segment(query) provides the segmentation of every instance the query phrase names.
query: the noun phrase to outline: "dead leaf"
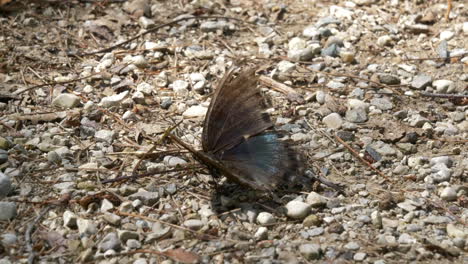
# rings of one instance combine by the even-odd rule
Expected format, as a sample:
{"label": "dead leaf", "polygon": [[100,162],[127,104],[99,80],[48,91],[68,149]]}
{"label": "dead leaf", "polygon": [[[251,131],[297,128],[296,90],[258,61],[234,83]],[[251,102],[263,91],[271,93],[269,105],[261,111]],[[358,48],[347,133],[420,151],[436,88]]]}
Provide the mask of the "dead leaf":
{"label": "dead leaf", "polygon": [[200,260],[200,256],[192,252],[187,251],[180,248],[176,249],[171,249],[160,253],[170,258],[179,262],[192,264],[190,263],[198,263]]}

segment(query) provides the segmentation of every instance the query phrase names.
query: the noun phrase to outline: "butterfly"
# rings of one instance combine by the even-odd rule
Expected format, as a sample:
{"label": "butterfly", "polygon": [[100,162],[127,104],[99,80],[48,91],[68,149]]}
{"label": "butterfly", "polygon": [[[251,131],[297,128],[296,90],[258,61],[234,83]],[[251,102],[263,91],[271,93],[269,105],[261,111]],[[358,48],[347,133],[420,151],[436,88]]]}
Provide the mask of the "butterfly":
{"label": "butterfly", "polygon": [[255,69],[251,68],[241,71],[236,76],[233,68],[226,72],[224,76],[218,84],[210,104],[204,121],[202,137],[202,151],[197,151],[183,141],[171,134],[171,138],[194,154],[195,158],[208,166],[211,173],[215,175],[222,173],[227,179],[256,190],[271,191],[288,182],[287,177],[295,173],[298,168],[298,160],[296,154],[287,142],[280,140],[280,134],[272,130],[273,124],[266,110],[267,106],[258,86],[258,78],[255,74]]}

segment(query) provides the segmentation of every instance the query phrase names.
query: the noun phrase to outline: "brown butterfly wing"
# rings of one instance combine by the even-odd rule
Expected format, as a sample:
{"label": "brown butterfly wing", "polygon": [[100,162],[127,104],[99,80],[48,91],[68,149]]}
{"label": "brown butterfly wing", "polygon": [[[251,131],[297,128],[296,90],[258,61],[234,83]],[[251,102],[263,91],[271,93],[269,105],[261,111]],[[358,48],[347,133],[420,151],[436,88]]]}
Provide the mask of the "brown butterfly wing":
{"label": "brown butterfly wing", "polygon": [[202,138],[203,152],[216,154],[220,150],[226,150],[240,143],[246,137],[253,136],[273,126],[268,114],[263,112],[266,107],[259,88],[257,87],[258,79],[255,75],[255,69],[242,70],[235,78],[233,69],[230,69],[225,75],[218,85],[206,115]]}
{"label": "brown butterfly wing", "polygon": [[273,190],[286,182],[288,176],[292,176],[296,174],[298,165],[296,155],[286,142],[279,140],[278,135],[273,132],[267,132],[251,137],[230,149],[225,151],[220,155],[220,159],[224,166],[229,169],[231,173],[237,181],[254,189],[263,190]]}

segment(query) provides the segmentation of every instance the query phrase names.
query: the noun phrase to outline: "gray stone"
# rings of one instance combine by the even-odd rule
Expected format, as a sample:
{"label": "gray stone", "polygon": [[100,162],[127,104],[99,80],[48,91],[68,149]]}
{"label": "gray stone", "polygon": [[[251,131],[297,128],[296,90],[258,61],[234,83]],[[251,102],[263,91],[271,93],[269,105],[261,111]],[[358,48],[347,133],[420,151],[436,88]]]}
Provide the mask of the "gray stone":
{"label": "gray stone", "polygon": [[164,164],[169,167],[174,167],[187,164],[187,161],[184,160],[178,157],[170,156],[165,156],[163,159]]}
{"label": "gray stone", "polygon": [[155,23],[154,21],[144,16],[141,16],[138,20],[138,21],[142,28],[147,29],[154,25]]}
{"label": "gray stone", "polygon": [[320,258],[321,254],[321,248],[319,244],[318,244],[306,243],[308,244],[303,244],[299,246],[299,250],[302,255],[308,260],[315,260]]}
{"label": "gray stone", "polygon": [[234,29],[234,25],[225,21],[221,20],[217,20],[219,21],[206,21],[202,23],[201,22],[200,29],[201,31],[206,32],[215,32],[219,30],[221,31],[225,31],[231,29],[231,30]]}
{"label": "gray stone", "polygon": [[296,65],[293,63],[288,61],[282,60],[284,61],[280,61],[277,66],[279,72],[284,73],[290,72],[291,71],[295,69]]}
{"label": "gray stone", "polygon": [[104,213],[102,217],[103,217],[104,220],[112,225],[119,225],[121,222],[121,217],[117,215],[110,213]]}
{"label": "gray stone", "polygon": [[171,98],[169,97],[165,97],[161,98],[161,101],[160,106],[161,108],[166,110],[169,109],[169,108],[172,104],[173,103]]}
{"label": "gray stone", "polygon": [[139,234],[136,232],[131,231],[127,230],[118,230],[117,233],[119,238],[121,242],[125,244],[127,240],[132,239],[139,239]]}
{"label": "gray stone", "polygon": [[127,248],[132,249],[136,249],[141,248],[142,244],[138,240],[134,239],[128,239],[126,242],[126,244]]}
{"label": "gray stone", "polygon": [[171,227],[167,226],[164,225],[158,222],[157,222],[153,224],[152,228],[152,232],[146,235],[145,242],[147,243],[151,243],[160,238],[164,237],[170,233]]}
{"label": "gray stone", "polygon": [[137,199],[142,201],[143,203],[144,204],[148,206],[152,206],[157,202],[159,201],[159,192],[149,192],[145,190],[141,189],[138,192],[133,194],[128,197],[133,201],[137,200]]}
{"label": "gray stone", "polygon": [[429,224],[445,224],[451,222],[450,218],[445,216],[437,216],[431,215],[433,216],[429,216],[424,219],[423,220],[424,223]]}
{"label": "gray stone", "polygon": [[204,225],[203,221],[196,219],[189,219],[184,222],[184,226],[192,230],[197,230],[201,229]]}
{"label": "gray stone", "polygon": [[331,16],[328,16],[326,17],[321,18],[316,22],[315,27],[319,28],[322,27],[332,24],[340,25],[342,21],[336,18]]}
{"label": "gray stone", "polygon": [[4,163],[8,162],[8,152],[6,150],[2,149],[0,149],[0,164],[4,164]]}
{"label": "gray stone", "polygon": [[423,89],[432,84],[432,77],[428,75],[422,74],[420,74],[415,77],[411,83],[411,87],[412,87],[419,90]]}
{"label": "gray stone", "polygon": [[397,85],[401,83],[400,79],[396,76],[388,74],[380,74],[379,76],[378,74],[379,81],[384,84],[391,85]]}
{"label": "gray stone", "polygon": [[453,238],[460,238],[464,239],[468,238],[468,231],[466,228],[460,227],[455,226],[453,223],[449,223],[448,225],[447,223],[446,229],[448,236],[452,237]]}
{"label": "gray stone", "polygon": [[406,233],[404,233],[400,235],[398,239],[398,243],[403,244],[412,244],[417,242],[417,240],[410,235]]}
{"label": "gray stone", "polygon": [[18,239],[16,235],[17,234],[11,233],[3,233],[1,236],[0,244],[4,246],[9,246],[7,247],[13,246],[17,243]]}
{"label": "gray stone", "polygon": [[78,231],[81,236],[90,236],[98,232],[97,227],[95,223],[91,220],[80,218],[78,218],[77,221]]}
{"label": "gray stone", "polygon": [[114,232],[110,232],[112,233],[108,233],[101,241],[98,246],[98,247],[101,252],[105,252],[108,250],[112,249],[116,251],[117,251],[121,249],[121,244],[116,233]]}
{"label": "gray stone", "polygon": [[328,82],[326,86],[331,89],[334,90],[338,90],[344,88],[346,85],[340,82],[335,81],[332,81]]}
{"label": "gray stone", "polygon": [[77,226],[77,216],[72,212],[68,210],[64,212],[63,215],[64,226],[68,227],[69,228],[76,228]]}
{"label": "gray stone", "polygon": [[185,117],[189,118],[202,117],[206,115],[208,108],[201,105],[195,105],[193,106],[192,106],[185,111],[184,111],[182,115]]}
{"label": "gray stone", "polygon": [[323,122],[328,128],[337,129],[341,128],[342,124],[343,124],[343,120],[339,114],[337,113],[332,113],[323,118]]}
{"label": "gray stone", "polygon": [[309,213],[311,208],[309,204],[299,201],[291,201],[286,204],[286,212],[287,216],[296,219],[302,219],[306,217]]}
{"label": "gray stone", "polygon": [[189,83],[183,80],[177,80],[172,83],[172,88],[175,94],[180,95],[186,95],[188,92]]}
{"label": "gray stone", "polygon": [[360,245],[357,243],[353,241],[350,241],[352,242],[347,242],[349,243],[345,244],[344,248],[350,250],[355,251],[360,249]]}
{"label": "gray stone", "polygon": [[356,253],[353,257],[353,260],[360,262],[365,260],[364,259],[367,257],[367,254],[364,252],[360,252]]}
{"label": "gray stone", "polygon": [[65,94],[61,94],[56,97],[52,102],[53,105],[60,107],[69,109],[78,106],[80,103],[80,97],[77,96],[73,94],[69,94],[67,93]]}
{"label": "gray stone", "polygon": [[455,85],[453,81],[449,80],[437,80],[432,83],[432,84],[438,93],[453,93],[455,90]]}
{"label": "gray stone", "polygon": [[392,42],[392,37],[388,35],[384,35],[380,37],[377,40],[377,45],[382,46],[382,47],[385,46],[389,46]]}
{"label": "gray stone", "polygon": [[449,201],[453,201],[457,199],[457,193],[455,189],[456,188],[450,187],[446,187],[440,192],[440,196],[442,200]]}
{"label": "gray stone", "polygon": [[321,55],[323,56],[338,57],[340,53],[340,47],[337,43],[333,43],[321,50]]}
{"label": "gray stone", "polygon": [[102,106],[108,108],[116,106],[120,106],[122,101],[125,99],[129,92],[130,91],[125,91],[123,92],[115,95],[104,97],[102,98],[100,104]]}
{"label": "gray stone", "polygon": [[381,212],[375,211],[371,213],[371,217],[372,223],[375,227],[380,228],[381,228],[383,223],[382,222],[382,217],[380,213]]}
{"label": "gray stone", "polygon": [[385,98],[373,98],[370,103],[376,107],[381,110],[389,110],[393,109],[393,104],[389,99]]}
{"label": "gray stone", "polygon": [[443,169],[452,167],[453,163],[453,159],[449,156],[438,156],[440,157],[435,157],[430,159],[430,165],[437,170],[438,170],[434,165],[439,164],[443,164],[446,166],[443,166],[437,167]]}
{"label": "gray stone", "polygon": [[262,240],[267,239],[268,235],[268,229],[265,227],[259,227],[255,234],[254,233],[254,237],[258,240]]}
{"label": "gray stone", "polygon": [[328,201],[329,200],[325,197],[315,192],[310,192],[312,193],[309,193],[305,201],[313,207],[322,207],[326,205]]}
{"label": "gray stone", "polygon": [[1,172],[0,173],[0,199],[6,197],[11,192],[12,188],[12,184],[9,176]]}
{"label": "gray stone", "polygon": [[345,117],[347,121],[354,123],[361,123],[366,122],[368,118],[365,109],[361,108],[356,108],[358,109],[351,109],[347,111],[346,110],[346,115]]}
{"label": "gray stone", "polygon": [[15,216],[16,218],[17,211],[17,207],[15,202],[0,202],[0,221],[7,221],[13,219]]}
{"label": "gray stone", "polygon": [[116,136],[116,132],[111,130],[100,130],[95,133],[95,137],[97,141],[105,142],[109,144],[111,144],[115,138]]}
{"label": "gray stone", "polygon": [[439,44],[436,49],[437,52],[441,58],[448,58],[450,54],[450,53],[448,49],[448,44],[446,40],[442,40]]}
{"label": "gray stone", "polygon": [[257,222],[261,225],[267,225],[274,224],[276,221],[274,217],[271,213],[266,212],[262,212],[258,214],[257,218]]}
{"label": "gray stone", "polygon": [[308,235],[312,237],[319,236],[323,234],[324,232],[324,228],[322,227],[319,227],[311,229],[308,231]]}

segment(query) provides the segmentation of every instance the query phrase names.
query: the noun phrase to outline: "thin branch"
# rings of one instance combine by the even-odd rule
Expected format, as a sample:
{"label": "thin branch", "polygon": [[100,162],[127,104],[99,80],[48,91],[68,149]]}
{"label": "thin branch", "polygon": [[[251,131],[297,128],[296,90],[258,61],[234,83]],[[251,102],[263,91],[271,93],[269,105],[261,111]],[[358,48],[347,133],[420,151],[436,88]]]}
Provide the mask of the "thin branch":
{"label": "thin branch", "polygon": [[120,47],[133,41],[145,35],[156,31],[164,27],[172,25],[182,21],[194,19],[196,20],[213,19],[221,19],[232,20],[244,23],[249,23],[245,21],[237,18],[222,16],[199,16],[197,17],[185,17],[171,21],[170,22],[153,27],[125,41],[109,47],[96,51],[87,53],[75,54],[68,54],[71,56],[85,56],[94,55],[100,53],[108,52],[116,48]]}

